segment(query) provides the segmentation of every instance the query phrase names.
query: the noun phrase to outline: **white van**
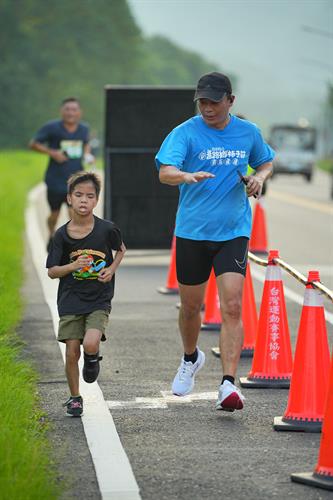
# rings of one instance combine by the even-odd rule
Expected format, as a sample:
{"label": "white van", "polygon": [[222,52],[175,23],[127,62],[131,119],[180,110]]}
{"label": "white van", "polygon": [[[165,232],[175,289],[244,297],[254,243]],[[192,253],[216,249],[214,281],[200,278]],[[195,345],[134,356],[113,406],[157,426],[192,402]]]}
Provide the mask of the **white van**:
{"label": "white van", "polygon": [[313,170],[316,158],[316,130],[313,128],[288,125],[276,125],[271,128],[269,143],[277,153],[273,161],[274,171],[274,175],[282,173],[291,174],[300,174],[304,176],[309,183],[312,178]]}

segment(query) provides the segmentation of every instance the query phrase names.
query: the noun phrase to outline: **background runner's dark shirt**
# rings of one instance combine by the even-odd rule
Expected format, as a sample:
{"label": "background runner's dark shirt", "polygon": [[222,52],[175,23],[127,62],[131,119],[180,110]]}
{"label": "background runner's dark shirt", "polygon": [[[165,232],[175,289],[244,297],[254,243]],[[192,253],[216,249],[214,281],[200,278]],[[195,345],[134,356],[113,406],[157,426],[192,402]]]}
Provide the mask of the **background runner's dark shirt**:
{"label": "background runner's dark shirt", "polygon": [[62,120],[54,120],[47,123],[39,130],[33,140],[46,145],[52,149],[62,150],[68,156],[68,160],[63,163],[59,163],[50,158],[45,176],[45,181],[49,189],[61,193],[67,193],[67,180],[72,174],[83,169],[82,160],[84,152],[84,145],[88,143],[89,139],[89,129],[87,125],[83,123],[79,123],[75,132],[69,132],[65,127]]}
{"label": "background runner's dark shirt", "polygon": [[69,236],[67,230],[68,222],[57,230],[52,240],[51,247],[46,264],[47,268],[65,265],[76,260],[79,255],[85,254],[89,256],[91,261],[89,266],[71,273],[60,279],[59,283],[57,300],[59,316],[70,314],[84,314],[99,310],[111,311],[111,303],[114,293],[115,276],[109,283],[101,283],[97,278],[100,270],[111,265],[113,261],[112,250],[120,250],[122,239],[120,231],[114,223],[94,216],[94,228],[87,236],[81,239],[74,239]]}

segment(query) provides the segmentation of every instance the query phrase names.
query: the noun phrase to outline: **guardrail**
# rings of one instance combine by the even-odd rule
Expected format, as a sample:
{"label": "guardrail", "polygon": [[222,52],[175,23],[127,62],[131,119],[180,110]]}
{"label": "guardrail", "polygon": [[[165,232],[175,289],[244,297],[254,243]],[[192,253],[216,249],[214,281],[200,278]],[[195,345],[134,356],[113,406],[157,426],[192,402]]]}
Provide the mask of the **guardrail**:
{"label": "guardrail", "polygon": [[[280,258],[273,258],[273,262],[278,265],[286,271],[292,276],[304,285],[308,285],[308,281],[306,277],[294,269]],[[330,290],[320,282],[316,281],[311,283],[313,287],[319,290],[333,303],[333,292]],[[267,267],[268,263],[268,260],[261,259],[252,253],[248,251],[248,256],[250,260],[261,266]]]}

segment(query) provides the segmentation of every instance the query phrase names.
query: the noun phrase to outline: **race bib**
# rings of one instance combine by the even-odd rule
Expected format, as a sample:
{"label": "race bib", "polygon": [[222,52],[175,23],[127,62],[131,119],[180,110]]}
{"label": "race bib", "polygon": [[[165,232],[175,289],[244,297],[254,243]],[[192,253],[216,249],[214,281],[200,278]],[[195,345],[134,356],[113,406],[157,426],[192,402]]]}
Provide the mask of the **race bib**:
{"label": "race bib", "polygon": [[82,157],[83,155],[83,142],[79,140],[75,141],[75,140],[64,140],[60,142],[60,149],[67,155],[69,159],[78,159]]}

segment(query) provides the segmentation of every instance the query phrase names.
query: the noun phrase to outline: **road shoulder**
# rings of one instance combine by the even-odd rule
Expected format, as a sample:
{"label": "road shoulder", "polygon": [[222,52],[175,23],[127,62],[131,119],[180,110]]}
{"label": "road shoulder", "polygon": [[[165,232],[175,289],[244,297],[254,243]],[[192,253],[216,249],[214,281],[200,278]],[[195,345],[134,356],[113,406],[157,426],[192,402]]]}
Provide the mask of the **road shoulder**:
{"label": "road shoulder", "polygon": [[61,405],[68,397],[68,389],[61,354],[54,335],[51,314],[45,301],[38,277],[32,262],[32,257],[29,247],[25,244],[25,280],[22,290],[23,299],[25,303],[23,318],[20,326],[19,333],[25,344],[23,352],[25,357],[34,367],[39,374],[38,391],[42,407],[50,424],[49,437],[52,447],[52,452],[58,471],[58,478],[64,485],[63,499],[72,498],[99,499],[100,495],[94,468],[81,420],[66,417],[65,412]]}

